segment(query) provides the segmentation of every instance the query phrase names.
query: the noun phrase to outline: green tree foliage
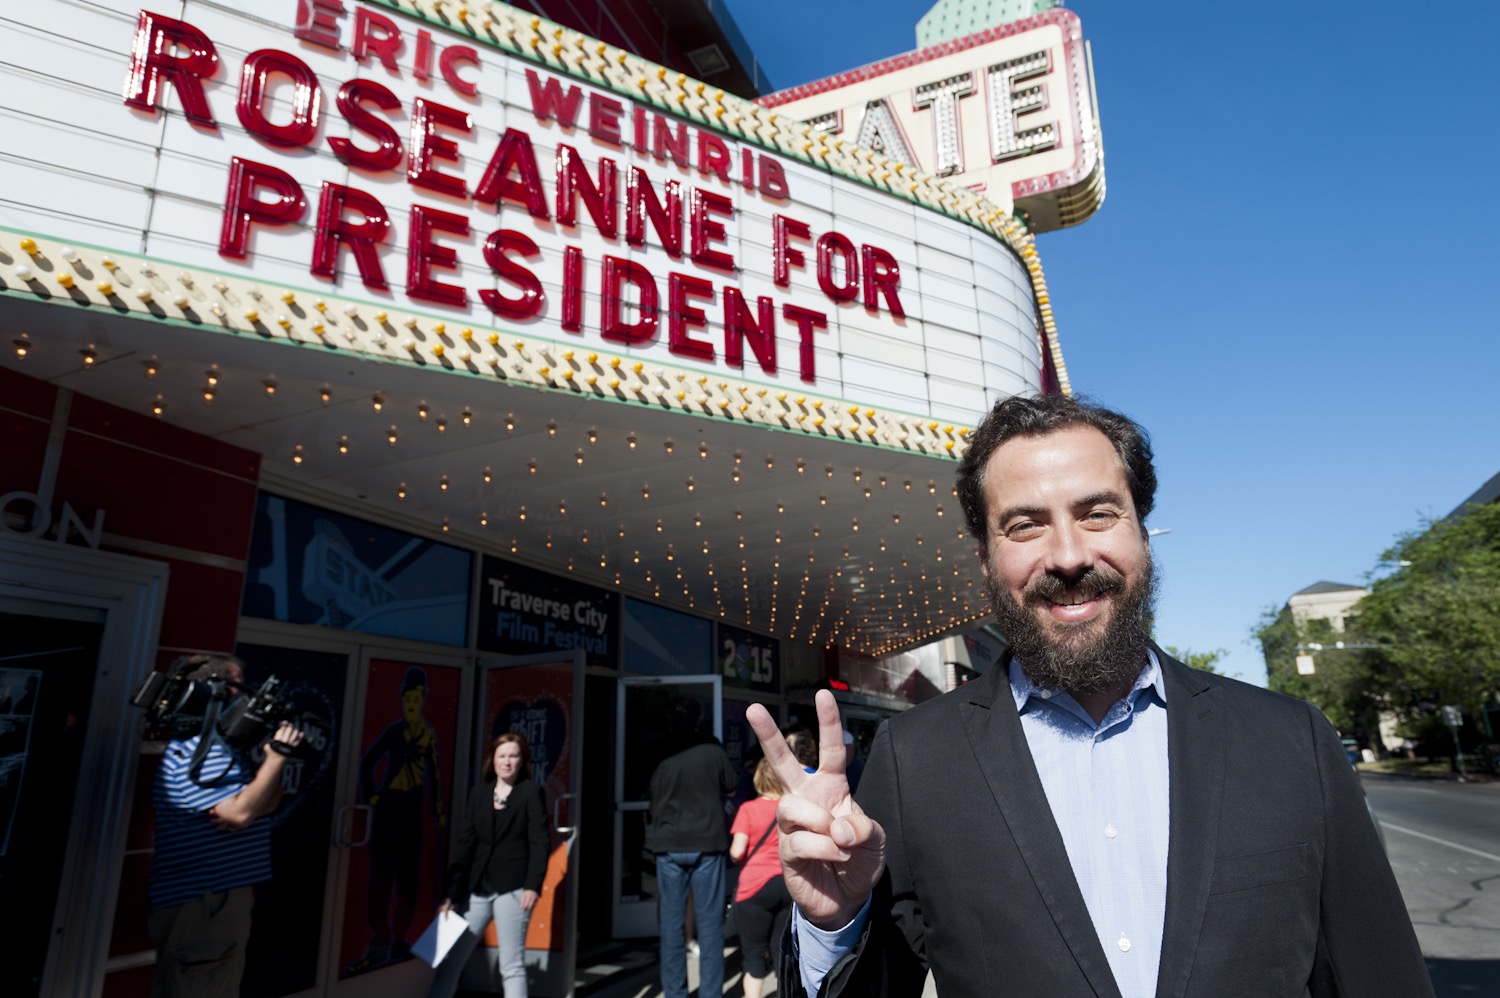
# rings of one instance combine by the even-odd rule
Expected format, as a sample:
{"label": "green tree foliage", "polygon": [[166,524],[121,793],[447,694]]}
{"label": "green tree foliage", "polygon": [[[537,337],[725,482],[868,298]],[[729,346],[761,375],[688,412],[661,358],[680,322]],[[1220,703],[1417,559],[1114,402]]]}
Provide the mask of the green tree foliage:
{"label": "green tree foliage", "polygon": [[1228,654],[1226,649],[1216,649],[1205,652],[1196,652],[1190,649],[1182,649],[1169,645],[1163,645],[1164,650],[1173,658],[1192,668],[1215,674],[1222,674],[1216,664]]}
{"label": "green tree foliage", "polygon": [[1469,507],[1457,517],[1427,524],[1426,529],[1406,535],[1381,557],[1384,564],[1398,566],[1395,571],[1373,582],[1370,595],[1360,602],[1353,625],[1361,640],[1382,645],[1374,657],[1381,661],[1384,673],[1393,680],[1393,699],[1458,705],[1474,715],[1500,691],[1500,503]]}
{"label": "green tree foliage", "polygon": [[[1365,651],[1333,647],[1339,642],[1353,643],[1352,635],[1335,632],[1330,621],[1322,619],[1297,620],[1288,607],[1267,608],[1254,632],[1267,664],[1267,687],[1313,703],[1345,734],[1361,729],[1371,734],[1377,730],[1379,712],[1392,706],[1391,695],[1382,661]],[[1299,675],[1295,662],[1300,650],[1316,644],[1325,646],[1320,650],[1305,652],[1313,656],[1315,671],[1310,675]]]}

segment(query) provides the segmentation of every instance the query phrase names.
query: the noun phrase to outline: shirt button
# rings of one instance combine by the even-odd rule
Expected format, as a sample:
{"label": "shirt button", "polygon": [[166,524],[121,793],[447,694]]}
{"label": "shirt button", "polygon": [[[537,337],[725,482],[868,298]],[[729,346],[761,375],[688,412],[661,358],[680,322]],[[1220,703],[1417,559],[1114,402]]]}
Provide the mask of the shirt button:
{"label": "shirt button", "polygon": [[1117,830],[1112,824],[1108,824],[1104,829],[1104,833],[1107,838],[1112,839],[1116,838],[1117,834]]}
{"label": "shirt button", "polygon": [[1038,695],[1044,699],[1049,699],[1053,696],[1053,692],[1049,689],[1043,688],[1038,691]]}
{"label": "shirt button", "polygon": [[1122,934],[1119,939],[1117,944],[1119,949],[1123,952],[1128,952],[1131,948],[1131,943],[1126,936]]}

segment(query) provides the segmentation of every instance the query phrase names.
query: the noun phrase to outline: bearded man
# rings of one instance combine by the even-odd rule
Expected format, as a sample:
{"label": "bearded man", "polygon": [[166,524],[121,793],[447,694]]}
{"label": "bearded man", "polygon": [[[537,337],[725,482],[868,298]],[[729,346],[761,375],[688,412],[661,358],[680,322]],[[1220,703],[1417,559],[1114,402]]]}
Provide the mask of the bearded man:
{"label": "bearded man", "polygon": [[1145,431],[1119,413],[1063,395],[1002,400],[981,423],[958,470],[958,489],[997,623],[1012,643],[1009,663],[883,724],[871,749],[856,804],[847,787],[839,716],[831,694],[819,693],[820,766],[804,773],[762,707],[746,713],[787,792],[779,804],[780,856],[796,910],[779,982],[784,994],[919,996],[929,967],[942,998],[1348,998],[1432,996],[1431,984],[1402,900],[1335,730],[1308,704],[1176,663],[1152,643],[1148,627],[1156,593],[1146,520],[1153,507],[1157,479]]}

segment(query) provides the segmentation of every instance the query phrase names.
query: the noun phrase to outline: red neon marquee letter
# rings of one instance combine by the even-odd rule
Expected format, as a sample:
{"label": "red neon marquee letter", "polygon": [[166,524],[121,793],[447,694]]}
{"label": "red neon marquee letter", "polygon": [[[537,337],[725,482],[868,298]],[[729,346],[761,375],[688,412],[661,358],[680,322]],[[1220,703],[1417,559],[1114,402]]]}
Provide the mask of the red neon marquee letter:
{"label": "red neon marquee letter", "polygon": [[[291,148],[308,145],[316,136],[320,114],[321,92],[316,75],[305,63],[289,54],[274,49],[262,49],[248,55],[243,65],[236,112],[244,127],[274,145]],[[295,86],[292,104],[292,120],[284,125],[275,125],[264,115],[268,78],[275,73],[281,73],[289,77]]]}
{"label": "red neon marquee letter", "polygon": [[[654,278],[643,264],[632,260],[606,255],[604,260],[602,306],[602,338],[628,345],[636,345],[648,342],[656,337],[658,317],[658,291]],[[635,323],[626,323],[622,316],[621,283],[626,280],[635,285],[640,296],[639,317]]]}
{"label": "red neon marquee letter", "polygon": [[891,314],[897,317],[905,317],[905,312],[897,295],[900,277],[899,265],[893,256],[886,250],[865,243],[862,247],[864,291],[864,307],[872,312],[879,309],[878,298],[883,295]]}
{"label": "red neon marquee letter", "polygon": [[395,110],[401,106],[401,100],[386,87],[376,82],[362,79],[353,79],[344,83],[338,91],[336,102],[338,109],[353,129],[365,133],[376,140],[378,148],[370,151],[360,149],[350,139],[338,136],[329,136],[328,142],[337,158],[350,165],[374,171],[381,171],[394,168],[402,158],[403,148],[399,135],[390,123],[367,109],[364,105],[367,101],[384,110]]}
{"label": "red neon marquee letter", "polygon": [[[827,232],[820,236],[817,242],[817,278],[820,287],[828,297],[837,302],[852,301],[859,294],[859,257],[851,240],[837,232]],[[833,257],[835,253],[841,258],[845,283],[840,285],[835,278],[833,266]]]}
{"label": "red neon marquee letter", "polygon": [[690,337],[690,328],[701,328],[707,325],[707,313],[690,302],[692,298],[709,301],[714,298],[713,283],[702,278],[672,272],[669,276],[668,343],[670,352],[708,362],[715,358],[712,344]]}
{"label": "red neon marquee letter", "polygon": [[[336,278],[339,247],[345,244],[353,254],[363,283],[368,288],[385,291],[388,287],[376,247],[387,240],[391,227],[386,209],[375,197],[361,190],[324,181],[320,199],[311,273],[331,280]],[[344,217],[348,207],[364,215],[364,220],[356,223]]]}
{"label": "red neon marquee letter", "polygon": [[[195,124],[217,130],[217,125],[208,104],[201,81],[215,76],[219,63],[214,45],[203,32],[188,23],[144,11],[139,12],[137,28],[132,48],[131,65],[124,92],[124,101],[128,106],[154,113],[158,107],[159,91],[163,76],[175,87],[185,116]],[[170,55],[174,47],[187,50],[185,55]]]}
{"label": "red neon marquee letter", "polygon": [[734,287],[724,287],[723,297],[725,348],[725,361],[731,366],[742,369],[744,362],[744,343],[748,341],[761,369],[768,374],[777,373],[777,360],[775,330],[775,307],[771,296],[758,296],[757,301],[758,321],[753,317],[741,291]]}
{"label": "red neon marquee letter", "polygon": [[732,255],[721,249],[714,248],[713,244],[726,240],[727,236],[723,222],[712,216],[717,214],[732,219],[734,212],[732,201],[723,195],[694,188],[690,195],[690,256],[695,263],[733,273],[735,265]]}
{"label": "red neon marquee letter", "polygon": [[356,7],[352,53],[357,60],[364,61],[370,54],[374,54],[389,72],[399,74],[397,57],[403,45],[401,33],[394,21],[385,16],[362,7]]}
{"label": "red neon marquee letter", "polygon": [[[291,175],[275,167],[234,157],[231,161],[219,247],[220,256],[242,260],[247,256],[252,224],[283,226],[298,223],[305,213],[307,206],[301,187]],[[277,196],[276,200],[262,201],[256,195],[263,187]]]}
{"label": "red neon marquee letter", "polygon": [[458,257],[455,248],[435,244],[433,236],[436,231],[466,237],[470,234],[468,217],[420,205],[411,208],[408,260],[407,292],[410,297],[459,308],[467,305],[467,293],[463,287],[438,281],[430,272],[433,267],[449,270],[458,270]]}
{"label": "red neon marquee letter", "polygon": [[[502,137],[473,195],[475,201],[497,205],[501,198],[525,207],[534,218],[547,219],[549,215],[532,144],[527,133],[514,128],[508,128]],[[519,173],[519,180],[510,176],[513,170]]]}
{"label": "red neon marquee letter", "polygon": [[805,265],[805,256],[801,249],[790,244],[790,236],[809,241],[811,237],[809,224],[778,214],[773,216],[773,280],[779,287],[788,287],[790,283],[790,269],[794,266],[801,268]]}
{"label": "red neon marquee letter", "polygon": [[607,238],[614,239],[618,233],[617,167],[613,160],[601,157],[598,161],[598,183],[591,182],[586,168],[576,150],[566,144],[558,144],[555,162],[556,188],[556,218],[561,225],[575,225],[577,197],[581,195],[585,205],[598,230]]}
{"label": "red neon marquee letter", "polygon": [[541,257],[541,251],[535,242],[522,232],[501,229],[491,233],[484,245],[484,259],[496,275],[518,286],[521,290],[520,298],[510,298],[493,289],[486,288],[479,291],[479,297],[496,315],[515,320],[525,319],[539,314],[546,301],[541,281],[530,269],[510,259],[507,254],[513,253],[526,258]]}
{"label": "red neon marquee letter", "polygon": [[473,97],[478,96],[478,85],[465,79],[457,73],[457,67],[462,64],[477,66],[479,62],[478,52],[472,47],[460,45],[451,45],[442,49],[439,58],[439,70],[444,79],[452,89],[463,95]]}
{"label": "red neon marquee letter", "polygon": [[339,19],[346,13],[342,0],[298,0],[295,33],[299,39],[336,51],[340,51],[339,30]]}
{"label": "red neon marquee letter", "polygon": [[827,319],[824,314],[790,304],[783,304],[783,316],[797,325],[800,339],[799,362],[799,375],[802,381],[813,384],[816,380],[815,355],[813,336],[817,330],[827,328]]}
{"label": "red neon marquee letter", "polygon": [[631,166],[627,168],[626,196],[626,242],[636,247],[645,244],[647,218],[651,221],[661,244],[673,258],[680,257],[682,248],[683,220],[681,186],[677,180],[667,180],[665,186],[665,203],[657,198],[649,177],[639,167]]}
{"label": "red neon marquee letter", "polygon": [[466,112],[417,97],[411,122],[407,175],[409,182],[415,186],[461,198],[467,198],[467,189],[462,177],[441,172],[433,167],[433,160],[458,161],[459,155],[457,143],[438,133],[438,128],[443,126],[465,134],[472,130],[471,117]]}

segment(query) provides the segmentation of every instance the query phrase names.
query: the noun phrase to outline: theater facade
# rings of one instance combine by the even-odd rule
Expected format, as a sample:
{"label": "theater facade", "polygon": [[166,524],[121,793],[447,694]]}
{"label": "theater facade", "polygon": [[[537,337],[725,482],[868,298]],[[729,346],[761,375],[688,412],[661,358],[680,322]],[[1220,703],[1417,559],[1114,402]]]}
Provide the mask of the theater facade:
{"label": "theater facade", "polygon": [[[36,1],[8,14],[0,59],[0,719],[0,888],[6,896],[0,946],[16,994],[147,995],[152,967],[143,890],[153,851],[149,788],[161,752],[129,698],[148,673],[199,650],[240,654],[252,689],[275,675],[311,726],[315,747],[287,768],[287,802],[275,817],[276,879],[259,891],[245,995],[421,993],[424,970],[403,949],[430,920],[460,805],[495,732],[524,731],[554,813],[554,856],[528,942],[536,994],[570,994],[577,947],[656,932],[641,758],[673,697],[699,698],[736,760],[749,750],[744,706],[760,700],[783,722],[808,719],[813,690],[835,685],[862,740],[881,716],[953,684],[953,664],[910,653],[946,637],[987,663],[976,558],[951,486],[969,428],[998,397],[1069,386],[1033,235],[1003,183],[979,194],[910,158],[893,158],[502,3],[286,0],[255,4]],[[388,789],[400,762],[384,747],[403,724],[430,728],[436,759],[402,787],[421,802],[420,834],[393,856]],[[1077,112],[1060,84],[1050,101],[1010,108],[1015,127]]]}

